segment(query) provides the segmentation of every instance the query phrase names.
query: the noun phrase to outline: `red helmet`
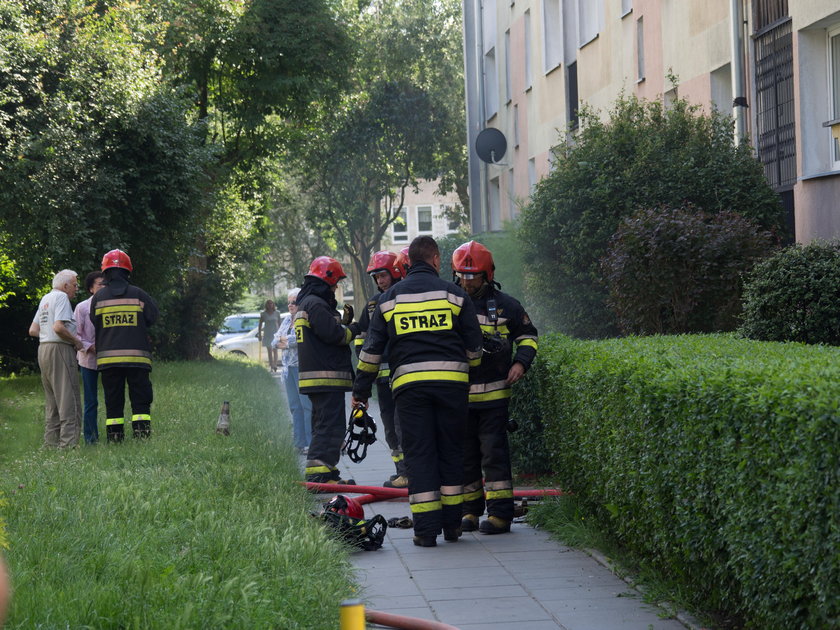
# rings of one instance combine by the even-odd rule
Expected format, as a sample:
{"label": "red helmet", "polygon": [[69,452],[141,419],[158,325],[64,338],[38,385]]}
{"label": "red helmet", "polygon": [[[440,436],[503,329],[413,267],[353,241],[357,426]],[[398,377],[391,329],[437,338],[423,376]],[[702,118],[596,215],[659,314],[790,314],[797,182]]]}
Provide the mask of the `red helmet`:
{"label": "red helmet", "polygon": [[322,279],[330,286],[335,286],[339,280],[346,277],[340,263],[333,258],[326,256],[321,256],[314,259],[311,264],[307,276],[313,276]]}
{"label": "red helmet", "polygon": [[110,268],[121,268],[131,272],[133,269],[131,261],[128,255],[120,249],[115,249],[106,253],[103,257],[101,264],[101,270],[104,271]]}
{"label": "red helmet", "polygon": [[346,516],[357,519],[364,519],[364,509],[360,503],[355,499],[342,495],[336,495],[324,505],[324,511]]}
{"label": "red helmet", "polygon": [[409,248],[405,247],[399,252],[397,259],[397,263],[402,266],[403,272],[404,277],[407,273],[410,266],[410,261],[408,256],[408,252]]}
{"label": "red helmet", "polygon": [[493,281],[495,267],[491,252],[483,245],[474,241],[470,241],[461,245],[453,252],[452,259],[452,268],[454,272],[476,274],[481,272],[485,273],[488,284]]}
{"label": "red helmet", "polygon": [[391,276],[395,281],[405,276],[402,268],[398,263],[398,255],[390,251],[385,250],[374,253],[369,262],[367,269],[368,273],[385,270],[389,272]]}

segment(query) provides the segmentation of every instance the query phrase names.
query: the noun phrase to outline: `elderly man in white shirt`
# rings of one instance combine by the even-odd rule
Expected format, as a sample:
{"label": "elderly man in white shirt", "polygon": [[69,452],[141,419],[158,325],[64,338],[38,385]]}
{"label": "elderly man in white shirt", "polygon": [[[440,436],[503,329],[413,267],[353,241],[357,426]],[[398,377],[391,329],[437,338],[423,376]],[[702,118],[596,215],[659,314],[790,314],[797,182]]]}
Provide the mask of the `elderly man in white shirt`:
{"label": "elderly man in white shirt", "polygon": [[75,297],[78,287],[76,271],[65,269],[57,273],[52,282],[53,289],[42,298],[29,329],[30,336],[39,338],[38,360],[45,394],[45,423],[44,446],[67,448],[78,445],[81,421],[81,407],[76,352],[82,349],[83,345],[76,333],[76,324],[70,300]]}

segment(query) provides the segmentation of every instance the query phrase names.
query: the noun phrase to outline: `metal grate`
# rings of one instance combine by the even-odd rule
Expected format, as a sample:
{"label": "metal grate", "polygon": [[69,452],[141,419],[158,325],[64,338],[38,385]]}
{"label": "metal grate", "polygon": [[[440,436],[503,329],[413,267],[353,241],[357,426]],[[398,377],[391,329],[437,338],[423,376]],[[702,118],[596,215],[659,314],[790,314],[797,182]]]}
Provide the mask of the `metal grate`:
{"label": "metal grate", "polygon": [[788,0],[752,0],[754,32],[758,32],[772,24],[784,18],[788,17]]}
{"label": "metal grate", "polygon": [[792,21],[788,20],[755,37],[755,72],[758,157],[764,167],[765,175],[773,188],[778,189],[794,184],[796,180],[796,166],[792,31]]}

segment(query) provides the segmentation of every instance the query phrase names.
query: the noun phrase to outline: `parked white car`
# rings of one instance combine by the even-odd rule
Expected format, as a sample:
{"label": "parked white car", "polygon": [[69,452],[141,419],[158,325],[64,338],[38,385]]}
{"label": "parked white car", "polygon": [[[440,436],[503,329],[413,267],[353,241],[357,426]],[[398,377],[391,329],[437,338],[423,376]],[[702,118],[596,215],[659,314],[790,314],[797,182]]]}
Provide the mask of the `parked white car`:
{"label": "parked white car", "polygon": [[[253,328],[244,334],[234,335],[215,344],[216,349],[224,353],[228,353],[243,356],[253,361],[257,361],[268,362],[268,354],[262,345],[261,341],[257,339],[257,335],[259,319],[259,314],[257,314],[257,323]],[[282,313],[281,319],[285,317],[289,313]]]}
{"label": "parked white car", "polygon": [[225,318],[214,339],[213,344],[217,345],[224,340],[245,334],[258,327],[260,316],[260,312],[254,313],[243,313],[231,315]]}

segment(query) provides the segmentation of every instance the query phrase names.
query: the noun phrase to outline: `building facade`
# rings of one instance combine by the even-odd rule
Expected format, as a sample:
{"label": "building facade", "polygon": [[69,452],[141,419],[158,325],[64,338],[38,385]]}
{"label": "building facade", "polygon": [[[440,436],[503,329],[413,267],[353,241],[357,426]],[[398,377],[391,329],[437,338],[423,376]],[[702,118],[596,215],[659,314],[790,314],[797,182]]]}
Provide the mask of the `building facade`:
{"label": "building facade", "polygon": [[[734,114],[737,138],[750,138],[772,188],[779,194],[798,242],[840,237],[840,2],[836,0],[464,0],[465,70],[470,168],[471,226],[473,233],[501,229],[505,220],[515,219],[539,179],[550,173],[553,148],[569,141],[577,127],[577,109],[584,103],[605,113],[622,92],[666,102],[681,97],[710,111],[712,107]],[[480,160],[474,149],[477,135],[488,126],[502,131],[508,144],[504,156],[493,164]]]}

